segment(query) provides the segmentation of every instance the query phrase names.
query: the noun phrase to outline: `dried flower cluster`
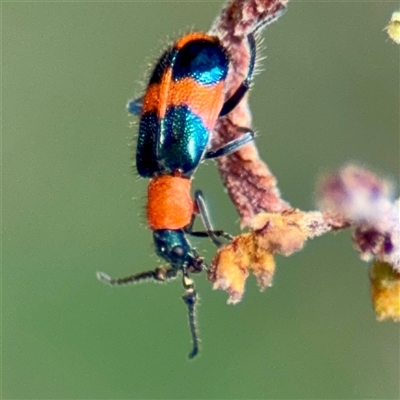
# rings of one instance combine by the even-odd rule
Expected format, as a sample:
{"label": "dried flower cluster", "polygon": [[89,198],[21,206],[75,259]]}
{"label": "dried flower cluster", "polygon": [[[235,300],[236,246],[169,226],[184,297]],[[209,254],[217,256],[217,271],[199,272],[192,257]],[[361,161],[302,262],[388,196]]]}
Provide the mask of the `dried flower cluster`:
{"label": "dried flower cluster", "polygon": [[367,261],[374,259],[391,265],[395,271],[400,272],[400,214],[399,201],[395,202],[392,197],[392,189],[390,183],[380,178],[367,170],[351,165],[344,168],[337,173],[327,176],[321,183],[319,190],[320,195],[319,202],[321,209],[332,211],[343,216],[351,224],[352,235],[354,246],[359,253],[362,260]]}
{"label": "dried flower cluster", "polygon": [[[378,319],[400,320],[400,201],[395,202],[392,197],[391,186],[387,181],[360,167],[350,165],[321,179],[317,188],[319,211],[306,212],[293,208],[281,198],[276,179],[259,156],[254,144],[249,144],[235,153],[217,160],[220,175],[241,218],[242,227],[248,226],[250,231],[234,238],[231,243],[219,249],[211,264],[208,277],[216,289],[226,290],[229,295],[228,303],[238,303],[244,294],[245,282],[250,272],[255,275],[261,290],[271,285],[275,268],[274,254],[288,256],[301,249],[307,240],[335,230],[351,229],[354,246],[363,261],[373,260],[370,274],[372,298]],[[246,37],[265,23],[281,15],[287,1],[271,0],[234,0],[229,3],[214,24],[211,32],[220,38],[225,48],[229,49],[232,62],[232,67],[227,81],[228,93],[234,92],[247,72],[249,57]],[[219,120],[214,141],[216,145],[234,139],[238,133],[236,127],[251,127],[251,116],[246,98],[229,115]]]}

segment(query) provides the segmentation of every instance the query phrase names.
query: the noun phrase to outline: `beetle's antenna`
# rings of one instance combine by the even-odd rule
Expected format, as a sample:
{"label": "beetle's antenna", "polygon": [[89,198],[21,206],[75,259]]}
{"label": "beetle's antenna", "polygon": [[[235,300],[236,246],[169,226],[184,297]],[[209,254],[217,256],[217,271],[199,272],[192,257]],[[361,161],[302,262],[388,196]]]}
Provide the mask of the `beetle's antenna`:
{"label": "beetle's antenna", "polygon": [[105,283],[113,286],[116,285],[121,285],[146,281],[163,282],[168,281],[175,278],[179,270],[174,268],[167,268],[160,267],[150,271],[143,272],[129,276],[121,278],[112,278],[108,275],[102,272],[97,272],[96,275],[99,280]]}
{"label": "beetle's antenna", "polygon": [[194,287],[194,282],[189,278],[186,270],[184,270],[183,275],[183,284],[186,290],[182,297],[185,303],[188,307],[188,312],[189,326],[192,338],[193,347],[191,352],[189,354],[189,359],[193,359],[197,355],[199,351],[199,341],[197,325],[196,320],[196,307],[197,295],[196,291]]}

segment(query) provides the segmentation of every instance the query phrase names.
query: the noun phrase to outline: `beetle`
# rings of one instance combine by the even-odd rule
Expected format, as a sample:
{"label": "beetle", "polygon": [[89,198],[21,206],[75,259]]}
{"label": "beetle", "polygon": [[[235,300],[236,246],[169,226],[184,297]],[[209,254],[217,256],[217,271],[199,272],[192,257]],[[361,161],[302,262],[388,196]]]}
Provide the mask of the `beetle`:
{"label": "beetle", "polygon": [[[217,120],[234,109],[249,89],[254,69],[256,54],[256,45],[253,33],[247,36],[250,53],[249,65],[246,77],[230,98],[225,99],[225,81],[228,73],[230,61],[226,51],[217,37],[201,32],[192,32],[180,38],[164,52],[155,66],[149,80],[144,96],[127,103],[127,110],[139,117],[139,130],[136,155],[136,166],[139,176],[150,179],[147,195],[147,224],[152,231],[155,250],[158,256],[168,263],[168,267],[161,267],[122,278],[113,279],[104,273],[97,272],[98,279],[111,285],[119,285],[147,280],[158,281],[169,281],[181,274],[185,291],[182,297],[188,309],[189,323],[193,346],[188,358],[194,358],[200,349],[195,317],[197,294],[190,273],[199,273],[208,269],[207,265],[190,243],[187,236],[209,237],[217,247],[222,244],[220,238],[232,239],[225,231],[214,230],[210,219],[205,200],[201,191],[196,191],[193,200],[191,196],[191,181],[194,172],[202,161],[228,155],[254,139],[254,132],[249,128],[237,127],[241,136],[215,150],[210,148],[211,135]],[[200,216],[206,231],[197,232],[192,229],[196,215]]]}

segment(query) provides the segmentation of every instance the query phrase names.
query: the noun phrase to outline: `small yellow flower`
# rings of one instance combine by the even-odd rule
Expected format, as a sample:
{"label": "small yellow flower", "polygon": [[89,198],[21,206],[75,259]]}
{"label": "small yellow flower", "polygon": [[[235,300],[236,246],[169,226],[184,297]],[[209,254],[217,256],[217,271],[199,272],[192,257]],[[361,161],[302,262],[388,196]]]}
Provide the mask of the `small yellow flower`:
{"label": "small yellow flower", "polygon": [[386,30],[388,35],[396,44],[400,44],[400,11],[397,11],[392,14],[391,19],[388,25],[385,29]]}
{"label": "small yellow flower", "polygon": [[396,272],[389,264],[376,260],[373,264],[370,271],[371,291],[372,300],[377,317],[378,320],[392,320],[398,322],[400,321],[400,273]]}

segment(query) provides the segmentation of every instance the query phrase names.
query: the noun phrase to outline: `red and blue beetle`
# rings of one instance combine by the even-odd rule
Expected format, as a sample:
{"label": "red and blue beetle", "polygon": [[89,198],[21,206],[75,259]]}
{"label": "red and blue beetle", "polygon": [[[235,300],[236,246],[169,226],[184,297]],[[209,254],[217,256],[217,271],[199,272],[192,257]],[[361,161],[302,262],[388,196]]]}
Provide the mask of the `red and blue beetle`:
{"label": "red and blue beetle", "polygon": [[[218,149],[210,149],[211,136],[217,120],[234,109],[249,89],[254,69],[256,54],[256,46],[253,34],[247,36],[250,53],[250,59],[247,75],[241,84],[230,98],[225,99],[225,82],[229,68],[229,56],[217,37],[205,33],[193,32],[182,37],[164,52],[153,70],[144,96],[127,104],[128,111],[140,117],[136,157],[136,167],[140,176],[150,179],[147,201],[147,222],[152,231],[156,253],[170,265],[122,278],[113,279],[100,271],[97,275],[100,280],[112,285],[118,285],[146,280],[167,281],[182,275],[185,292],[182,297],[188,308],[189,322],[193,345],[189,358],[195,357],[200,349],[195,318],[195,307],[197,295],[189,273],[198,273],[209,268],[187,239],[187,235],[209,237],[217,246],[221,246],[220,237],[231,239],[230,235],[213,229],[202,192],[196,190],[193,201],[190,192],[192,175],[202,160],[228,155],[254,139],[254,133],[250,129],[238,128],[242,135]],[[193,222],[198,213],[206,230],[202,232],[193,231]]]}

